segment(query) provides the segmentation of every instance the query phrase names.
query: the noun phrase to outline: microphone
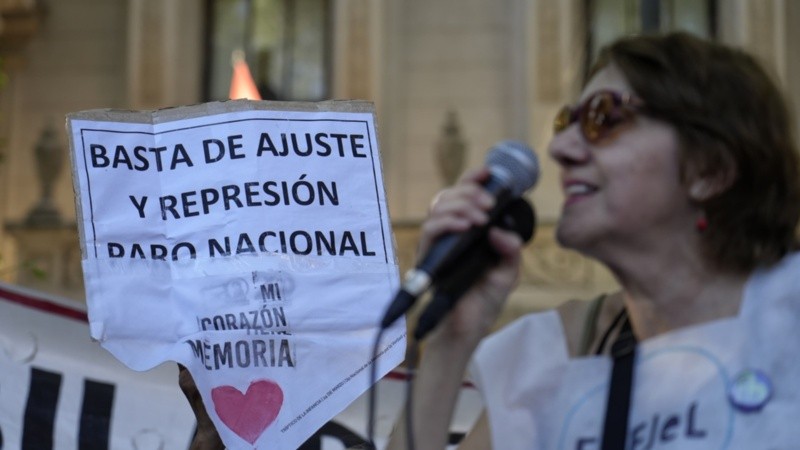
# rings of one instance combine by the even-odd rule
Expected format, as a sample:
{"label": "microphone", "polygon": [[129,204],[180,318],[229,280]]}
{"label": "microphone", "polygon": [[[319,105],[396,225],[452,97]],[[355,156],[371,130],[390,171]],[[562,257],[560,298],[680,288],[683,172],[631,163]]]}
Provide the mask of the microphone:
{"label": "microphone", "polygon": [[387,328],[410,308],[419,296],[429,289],[451,266],[459,264],[461,259],[481,238],[486,236],[489,227],[501,214],[511,201],[519,197],[537,182],[539,174],[538,159],[531,149],[524,144],[516,141],[503,141],[494,145],[487,154],[485,164],[490,174],[488,179],[483,183],[483,188],[495,197],[495,206],[489,212],[489,223],[483,226],[473,227],[465,232],[445,234],[434,242],[426,255],[418,265],[407,273],[403,283],[395,298],[388,308],[381,322],[381,328]]}
{"label": "microphone", "polygon": [[[481,278],[486,270],[499,261],[499,256],[489,242],[488,235],[484,235],[475,244],[473,250],[465,255],[460,264],[442,275],[432,299],[419,318],[414,333],[414,337],[417,341],[421,341],[427,333],[433,329],[471,287],[473,282]],[[534,236],[535,222],[535,213],[533,208],[525,199],[519,198],[511,202],[492,225],[514,232],[519,235],[523,242],[527,242]]]}

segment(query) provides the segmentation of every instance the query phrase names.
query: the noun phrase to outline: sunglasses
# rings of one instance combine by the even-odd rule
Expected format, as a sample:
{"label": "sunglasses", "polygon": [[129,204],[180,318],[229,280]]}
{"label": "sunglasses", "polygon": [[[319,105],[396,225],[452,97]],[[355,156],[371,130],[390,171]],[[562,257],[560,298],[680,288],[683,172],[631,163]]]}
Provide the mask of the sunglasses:
{"label": "sunglasses", "polygon": [[609,90],[602,90],[592,94],[583,102],[575,106],[567,105],[562,108],[556,116],[554,122],[554,131],[557,135],[575,122],[579,122],[581,133],[588,142],[596,144],[613,135],[615,131],[620,130],[620,125],[629,122],[643,105],[643,101],[629,93],[621,93]]}

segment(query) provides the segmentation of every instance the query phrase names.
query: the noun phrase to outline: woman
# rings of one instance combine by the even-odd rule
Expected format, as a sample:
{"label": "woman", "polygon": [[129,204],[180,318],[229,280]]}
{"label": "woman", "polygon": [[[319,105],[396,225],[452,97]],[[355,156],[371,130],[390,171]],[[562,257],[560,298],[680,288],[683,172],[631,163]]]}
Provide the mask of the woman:
{"label": "woman", "polygon": [[[800,274],[800,256],[792,254],[800,212],[799,163],[785,102],[767,75],[751,57],[739,51],[680,33],[665,36],[629,37],[613,43],[603,51],[577,103],[564,109],[557,118],[549,155],[559,164],[565,200],[557,229],[558,242],[608,266],[621,286],[621,292],[604,303],[598,327],[604,329],[615,315],[618,330],[626,315],[634,336],[644,347],[634,377],[644,384],[659,374],[646,366],[666,354],[649,350],[667,340],[685,338],[694,345],[703,337],[741,329],[754,334],[754,342],[763,342],[764,322],[800,315],[800,288],[795,281],[796,301],[761,300],[759,293],[788,286],[790,272]],[[568,391],[596,375],[566,360],[539,369],[555,350],[544,349],[519,352],[519,348],[552,343],[540,328],[553,322],[547,312],[482,343],[472,367],[488,407],[459,449],[564,448],[600,449],[605,397],[593,394],[575,400]],[[658,448],[659,442],[678,445],[670,448],[721,448],[707,440],[713,436],[729,448],[788,448],[786,442],[800,442],[800,432],[790,427],[768,429],[750,424],[780,406],[785,414],[800,412],[799,381],[790,386],[770,386],[798,370],[763,361],[773,372],[751,371],[725,384],[730,397],[718,405],[708,407],[703,393],[717,388],[702,385],[697,391],[703,399],[670,406],[670,398],[659,399],[667,408],[653,412],[635,403],[628,436],[629,448]],[[462,376],[480,343],[489,330],[518,278],[521,242],[513,235],[492,229],[492,243],[504,259],[466,296],[427,341],[416,379],[412,414],[415,450],[443,449],[446,445],[449,424]],[[424,226],[420,254],[437,236],[484,223],[493,199],[478,185],[487,172],[476,170],[439,195]],[[744,339],[729,357],[696,350],[659,367],[673,369],[683,360],[689,372],[712,360],[723,375],[769,352]],[[572,305],[562,308],[563,333],[555,326],[553,335],[570,336],[583,325]],[[399,423],[388,448],[406,449],[406,423]],[[722,409],[730,419],[718,427],[714,418],[699,415],[714,408]],[[742,444],[756,432],[773,439],[762,447]],[[739,390],[753,387],[759,398],[737,397]],[[609,357],[586,361],[609,370]],[[580,415],[588,430],[571,430]],[[518,342],[528,332],[541,342]],[[779,312],[762,312],[773,304],[781,306]],[[603,397],[596,407],[586,406],[596,397]],[[687,389],[695,381],[687,375]],[[599,383],[606,393],[608,381]]]}
{"label": "woman", "polygon": [[[448,426],[464,372],[472,360],[471,370],[488,407],[459,447],[463,450],[572,448],[586,450],[601,448],[611,357],[568,358],[585,352],[576,339],[589,316],[591,328],[598,328],[590,352],[607,355],[618,331],[628,324],[639,343],[627,449],[681,448],[774,449],[797,448],[800,430],[791,425],[800,412],[800,371],[794,355],[800,334],[800,255],[793,253],[800,210],[800,169],[786,105],[776,87],[750,55],[680,33],[665,36],[631,37],[613,43],[603,51],[577,103],[559,113],[549,154],[560,166],[565,201],[557,229],[558,242],[606,265],[617,279],[622,291],[605,299],[597,315],[587,313],[588,303],[569,303],[557,311],[531,315],[484,340],[518,278],[521,242],[515,235],[494,228],[489,235],[502,260],[462,299],[448,317],[428,338],[416,378],[412,415],[415,450],[444,449],[448,436]],[[478,185],[488,174],[481,170],[466,174],[457,185],[440,193],[422,230],[421,255],[437,236],[485,223],[493,199]],[[400,420],[388,448],[406,450],[406,424]],[[215,448],[213,427],[206,419],[209,437],[198,437],[193,448]],[[193,402],[197,415],[205,417],[201,403]]]}

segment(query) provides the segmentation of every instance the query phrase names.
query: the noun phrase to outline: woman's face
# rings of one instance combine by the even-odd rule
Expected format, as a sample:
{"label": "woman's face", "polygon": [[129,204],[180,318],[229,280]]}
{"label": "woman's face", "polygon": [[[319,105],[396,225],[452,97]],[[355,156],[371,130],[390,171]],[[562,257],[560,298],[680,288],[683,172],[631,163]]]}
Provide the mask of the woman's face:
{"label": "woman's face", "polygon": [[[555,135],[549,148],[549,153],[561,167],[561,181],[565,199],[556,237],[562,245],[601,258],[606,252],[632,245],[646,250],[648,243],[669,242],[692,225],[697,214],[693,210],[685,189],[680,182],[678,136],[673,126],[635,112],[631,117],[617,124],[609,135],[597,142],[591,142],[582,134],[579,123],[575,122]],[[597,73],[582,92],[579,104],[599,91],[607,90],[635,95],[619,68],[611,64]]]}

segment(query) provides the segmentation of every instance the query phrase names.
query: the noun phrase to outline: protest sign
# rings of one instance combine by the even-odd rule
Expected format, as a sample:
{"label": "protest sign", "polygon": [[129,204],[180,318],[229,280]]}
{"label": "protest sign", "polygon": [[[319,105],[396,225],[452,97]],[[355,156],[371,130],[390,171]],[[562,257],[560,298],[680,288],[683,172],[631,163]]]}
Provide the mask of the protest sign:
{"label": "protest sign", "polygon": [[[195,418],[177,384],[178,371],[175,364],[167,363],[144,373],[131,371],[89,338],[86,311],[73,301],[0,282],[0,449],[69,450],[187,450],[195,428]],[[368,394],[366,392],[299,446],[299,450],[340,450],[367,442]],[[375,440],[378,447],[383,449],[406,396],[406,373],[396,368],[376,384]],[[481,395],[467,383],[462,390],[451,428],[451,442],[455,442],[471,427],[482,407]]]}
{"label": "protest sign", "polygon": [[398,286],[397,266],[385,198],[372,106],[364,102],[326,102],[317,104],[234,101],[148,112],[88,111],[69,115],[68,120],[91,336],[127,366],[144,371],[170,359],[184,364],[191,371],[213,421],[228,448],[294,449],[369,387],[370,365],[375,364],[380,377],[404,359],[405,327],[402,322],[389,329],[373,356],[373,341],[382,312]]}

